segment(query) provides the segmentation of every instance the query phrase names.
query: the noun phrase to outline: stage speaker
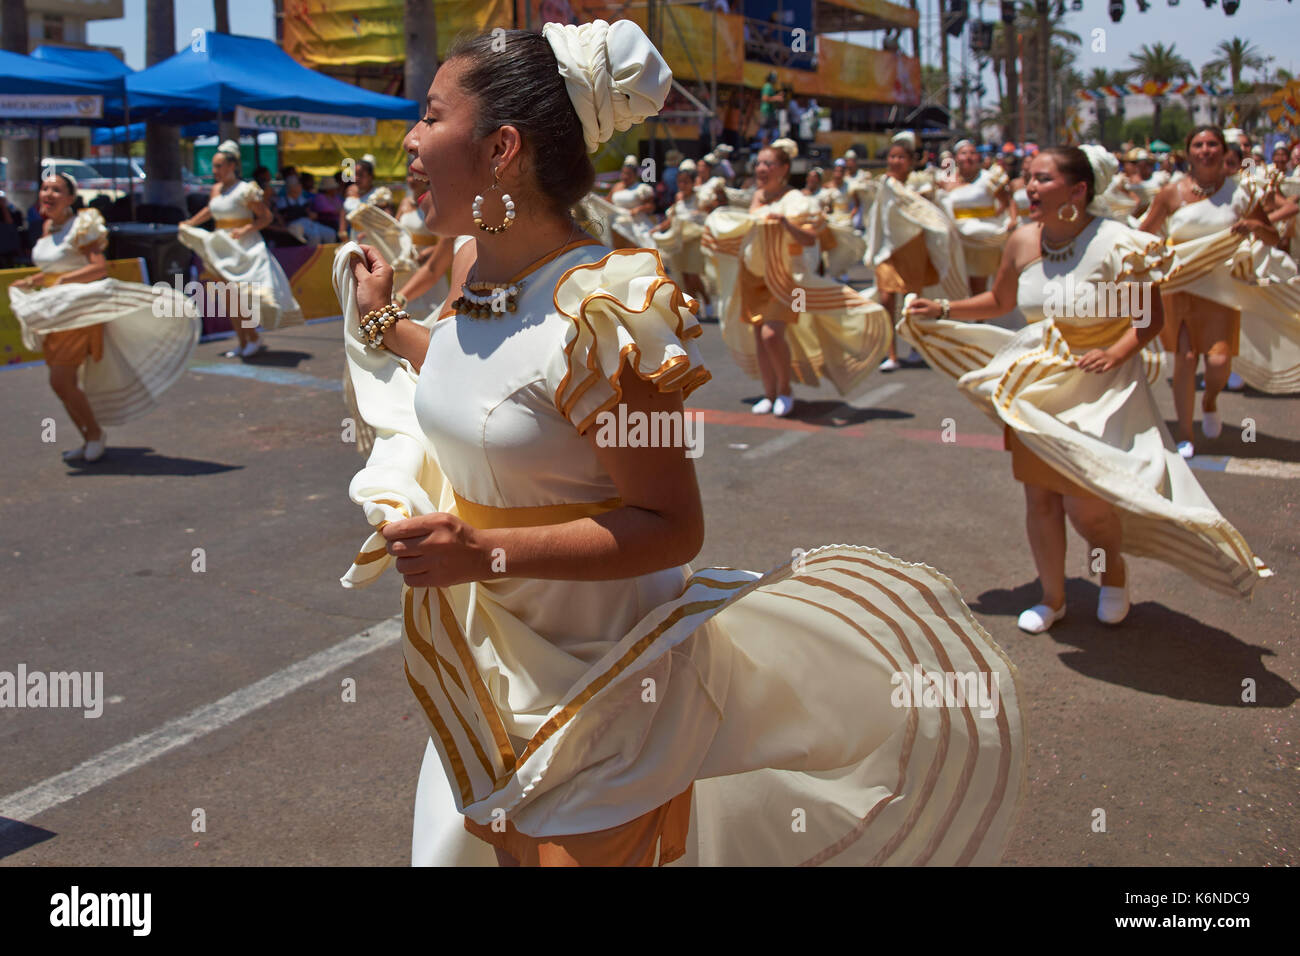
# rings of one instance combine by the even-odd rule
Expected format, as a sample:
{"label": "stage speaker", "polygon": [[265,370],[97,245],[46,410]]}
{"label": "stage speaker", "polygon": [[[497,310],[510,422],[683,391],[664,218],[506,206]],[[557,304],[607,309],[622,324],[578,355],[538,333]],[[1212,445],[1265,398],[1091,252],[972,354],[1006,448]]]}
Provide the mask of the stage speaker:
{"label": "stage speaker", "polygon": [[116,223],[109,226],[110,236],[108,255],[109,259],[119,259],[140,257],[145,260],[148,279],[151,284],[159,281],[174,284],[174,276],[180,275],[182,284],[188,280],[192,255],[192,251],[178,240],[178,228],[174,225],[146,223]]}

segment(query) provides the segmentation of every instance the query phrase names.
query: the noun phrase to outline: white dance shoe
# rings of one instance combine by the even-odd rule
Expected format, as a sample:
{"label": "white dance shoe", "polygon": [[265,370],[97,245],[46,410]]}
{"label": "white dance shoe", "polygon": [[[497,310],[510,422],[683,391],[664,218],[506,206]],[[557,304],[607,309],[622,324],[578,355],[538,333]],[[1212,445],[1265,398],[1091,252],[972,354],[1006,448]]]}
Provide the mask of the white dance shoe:
{"label": "white dance shoe", "polygon": [[1057,611],[1044,604],[1037,605],[1025,611],[1019,616],[1018,625],[1020,629],[1032,634],[1037,634],[1045,632],[1055,623],[1065,616],[1065,603]]}
{"label": "white dance shoe", "polygon": [[241,358],[247,358],[266,350],[267,347],[264,340],[259,337],[258,339],[248,342],[239,353]]}
{"label": "white dance shoe", "polygon": [[896,359],[887,359],[877,368],[881,372],[891,372],[897,370],[902,367]]}
{"label": "white dance shoe", "polygon": [[93,463],[98,461],[104,456],[106,449],[106,433],[102,432],[100,438],[94,441],[88,441],[80,448],[62,453],[62,458],[66,463],[78,462]]}
{"label": "white dance shoe", "polygon": [[794,400],[792,396],[788,395],[779,395],[773,404],[772,414],[777,417],[785,417],[790,414],[794,406]]}
{"label": "white dance shoe", "polygon": [[1203,411],[1202,424],[1202,432],[1208,438],[1213,439],[1219,437],[1222,431],[1222,416],[1216,411]]}
{"label": "white dance shoe", "polygon": [[242,347],[236,345],[236,347],[221,353],[221,357],[230,359],[242,357]]}
{"label": "white dance shoe", "polygon": [[1100,589],[1097,611],[1097,617],[1100,622],[1113,625],[1122,622],[1130,611],[1130,604],[1127,587],[1103,586]]}
{"label": "white dance shoe", "polygon": [[1229,391],[1238,392],[1244,390],[1245,384],[1241,376],[1234,371],[1230,373],[1225,389]]}
{"label": "white dance shoe", "polygon": [[1195,453],[1193,444],[1189,441],[1180,441],[1177,446],[1178,452],[1182,458],[1187,459],[1194,457]]}
{"label": "white dance shoe", "polygon": [[774,404],[771,399],[764,397],[751,408],[752,413],[758,415],[767,414],[773,411]]}

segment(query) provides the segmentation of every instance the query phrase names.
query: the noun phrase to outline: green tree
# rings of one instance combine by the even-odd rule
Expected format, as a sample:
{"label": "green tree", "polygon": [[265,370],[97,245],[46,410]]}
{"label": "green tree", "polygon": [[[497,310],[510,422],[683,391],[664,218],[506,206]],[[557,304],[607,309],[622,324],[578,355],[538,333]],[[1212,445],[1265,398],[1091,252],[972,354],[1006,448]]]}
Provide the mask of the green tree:
{"label": "green tree", "polygon": [[1231,78],[1231,85],[1234,91],[1240,82],[1245,69],[1264,69],[1269,60],[1259,50],[1248,41],[1235,36],[1228,40],[1222,41],[1215,48],[1219,56],[1205,66],[1214,66],[1229,73]]}
{"label": "green tree", "polygon": [[[1132,74],[1141,80],[1161,84],[1196,76],[1196,72],[1189,61],[1177,53],[1173,43],[1168,46],[1158,42],[1151,46],[1144,44],[1138,52],[1129,56],[1134,65]],[[1164,107],[1163,96],[1153,96],[1154,114],[1152,120],[1152,132],[1155,137],[1160,137],[1163,132],[1161,121]]]}

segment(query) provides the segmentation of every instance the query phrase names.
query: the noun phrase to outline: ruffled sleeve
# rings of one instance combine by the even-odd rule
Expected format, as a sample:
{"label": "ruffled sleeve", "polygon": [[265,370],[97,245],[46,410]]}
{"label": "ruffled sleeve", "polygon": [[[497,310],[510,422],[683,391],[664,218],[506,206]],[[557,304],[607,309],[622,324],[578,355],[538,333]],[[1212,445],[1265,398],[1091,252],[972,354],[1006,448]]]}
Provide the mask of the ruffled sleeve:
{"label": "ruffled sleeve", "polygon": [[655,196],[653,188],[644,182],[635,189],[634,194],[637,199],[643,202],[653,200]]}
{"label": "ruffled sleeve", "polygon": [[245,203],[249,204],[264,201],[264,193],[260,186],[252,180],[248,180],[243,183],[241,200]]}
{"label": "ruffled sleeve", "polygon": [[100,211],[92,208],[86,208],[77,213],[75,222],[67,243],[82,253],[103,251],[107,247],[108,233],[106,224]]}
{"label": "ruffled sleeve", "polygon": [[647,250],[616,250],[597,262],[572,268],[560,278],[554,293],[555,308],[571,323],[561,350],[547,366],[547,386],[559,411],[583,434],[603,411],[614,409],[623,398],[619,380],[625,368],[632,368],[640,378],[654,384],[660,392],[681,391],[684,398],[710,378],[694,339],[702,333],[695,314],[698,305],[667,277],[658,254]]}
{"label": "ruffled sleeve", "polygon": [[391,190],[387,187],[381,186],[375,188],[371,191],[367,200],[368,203],[375,206],[389,206],[393,205],[393,196]]}
{"label": "ruffled sleeve", "polygon": [[1167,277],[1174,268],[1175,261],[1173,252],[1162,239],[1152,234],[1125,227],[1116,229],[1112,247],[1104,262],[1099,279],[1119,283],[1158,283]]}

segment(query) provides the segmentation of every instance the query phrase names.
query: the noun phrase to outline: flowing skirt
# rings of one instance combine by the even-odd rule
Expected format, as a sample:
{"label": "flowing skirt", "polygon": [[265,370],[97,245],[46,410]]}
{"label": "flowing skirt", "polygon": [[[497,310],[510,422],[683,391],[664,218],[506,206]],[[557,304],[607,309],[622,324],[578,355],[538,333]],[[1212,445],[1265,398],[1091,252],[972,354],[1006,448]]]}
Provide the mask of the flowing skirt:
{"label": "flowing skirt", "polygon": [[225,282],[249,286],[255,299],[252,316],[228,316],[232,322],[256,320],[264,329],[271,330],[301,324],[304,320],[300,307],[295,298],[287,276],[258,233],[251,233],[240,240],[233,240],[228,231],[220,229],[211,231],[182,224],[178,232],[179,240],[198,255],[208,269]]}
{"label": "flowing skirt", "polygon": [[9,288],[11,309],[21,325],[24,344],[33,351],[40,351],[46,334],[102,327],[101,356],[84,364],[81,384],[98,421],[107,426],[119,425],[148,411],[184,371],[199,337],[200,324],[184,296],[169,287],[160,288],[108,278],[88,283],[65,283],[34,291]]}
{"label": "flowing skirt", "polygon": [[1061,330],[1050,320],[1038,321],[1016,332],[985,324],[921,319],[905,314],[897,327],[900,335],[920,350],[930,365],[954,378],[960,391],[999,425],[1015,430],[1015,438],[1064,478],[1115,507],[1121,521],[1124,553],[1165,561],[1217,591],[1242,596],[1250,595],[1258,578],[1272,574],[1235,529],[1215,508],[1174,446],[1148,383],[1162,361],[1148,349],[1106,373],[1088,373],[1077,368],[1075,355]]}

